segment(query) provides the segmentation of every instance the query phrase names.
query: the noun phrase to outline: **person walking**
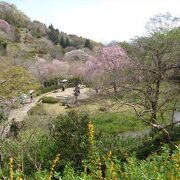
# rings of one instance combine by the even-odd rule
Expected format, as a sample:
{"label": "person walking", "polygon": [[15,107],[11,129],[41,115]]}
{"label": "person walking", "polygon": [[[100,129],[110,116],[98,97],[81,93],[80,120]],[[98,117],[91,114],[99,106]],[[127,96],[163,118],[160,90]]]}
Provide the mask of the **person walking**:
{"label": "person walking", "polygon": [[80,93],[80,85],[78,83],[75,87],[74,91],[75,101],[74,103],[76,104],[78,100],[78,97]]}
{"label": "person walking", "polygon": [[62,92],[65,91],[65,85],[63,81],[62,86]]}
{"label": "person walking", "polygon": [[29,92],[30,98],[30,103],[34,102],[34,100],[33,96],[34,90],[30,90]]}

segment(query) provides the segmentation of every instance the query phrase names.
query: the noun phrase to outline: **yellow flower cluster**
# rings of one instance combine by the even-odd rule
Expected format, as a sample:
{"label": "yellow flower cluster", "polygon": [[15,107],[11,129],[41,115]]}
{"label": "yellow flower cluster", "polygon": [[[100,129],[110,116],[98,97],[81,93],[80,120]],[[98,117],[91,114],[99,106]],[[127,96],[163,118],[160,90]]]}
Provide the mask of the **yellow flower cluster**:
{"label": "yellow flower cluster", "polygon": [[107,156],[110,161],[109,170],[111,177],[112,180],[117,180],[118,179],[116,175],[115,165],[111,158],[112,158],[112,151],[110,150],[107,154]]}
{"label": "yellow flower cluster", "polygon": [[172,159],[176,170],[178,172],[180,172],[180,153],[178,152],[174,155],[173,155]]}
{"label": "yellow flower cluster", "polygon": [[94,126],[91,121],[89,121],[88,126],[88,135],[90,146],[92,147],[94,143]]}
{"label": "yellow flower cluster", "polygon": [[113,161],[111,161],[110,164],[110,169],[111,179],[114,180],[118,180],[118,178],[117,178],[115,170]]}
{"label": "yellow flower cluster", "polygon": [[112,154],[111,149],[107,154],[109,160],[110,158],[111,160]]}
{"label": "yellow flower cluster", "polygon": [[60,158],[60,154],[57,154],[57,155],[53,161],[52,166],[51,166],[49,175],[48,180],[51,180],[54,170],[55,167]]}
{"label": "yellow flower cluster", "polygon": [[10,180],[13,180],[13,158],[9,158],[9,168]]}
{"label": "yellow flower cluster", "polygon": [[98,179],[101,180],[103,179],[102,174],[101,165],[101,161],[99,157],[97,157],[96,162],[98,166]]}
{"label": "yellow flower cluster", "polygon": [[[17,171],[20,173],[22,173],[21,169],[21,165],[19,163],[17,166]],[[23,178],[22,177],[18,177],[17,180],[23,180]]]}

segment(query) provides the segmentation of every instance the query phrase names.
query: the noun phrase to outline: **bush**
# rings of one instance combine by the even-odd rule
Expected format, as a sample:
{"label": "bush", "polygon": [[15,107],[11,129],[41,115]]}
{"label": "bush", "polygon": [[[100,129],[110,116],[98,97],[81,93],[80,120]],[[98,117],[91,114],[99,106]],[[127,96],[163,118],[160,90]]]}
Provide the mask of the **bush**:
{"label": "bush", "polygon": [[178,157],[180,154],[180,146],[176,148],[173,154],[171,153],[169,148],[167,146],[163,146],[162,151],[160,155],[158,155],[155,153],[151,155],[145,160],[140,161],[134,157],[131,157],[127,159],[127,163],[124,164],[124,171],[125,172],[121,173],[121,178],[119,179],[142,179],[146,180],[151,179],[178,179],[180,178],[179,167],[179,162]]}
{"label": "bush", "polygon": [[[23,172],[28,176],[34,174],[39,167],[44,168],[49,168],[51,164],[51,159],[53,159],[54,155],[55,144],[47,133],[40,130],[28,129],[25,131],[20,133],[18,137],[18,142],[13,139],[9,139],[9,141],[3,143],[3,150],[2,148],[4,161],[8,162],[9,160],[9,154],[11,155],[16,163],[14,163],[14,170],[18,169],[18,167],[22,162],[25,164]],[[4,169],[3,173],[8,175],[8,163],[4,165]],[[0,177],[2,177],[1,174],[1,169],[0,172]],[[19,153],[23,151],[23,154]],[[30,179],[28,178],[23,178],[26,179]],[[23,157],[23,161],[21,161],[22,159]]]}
{"label": "bush", "polygon": [[72,77],[74,78],[69,78],[67,83],[67,87],[73,87],[77,84],[81,83],[82,81],[83,80],[79,77]]}
{"label": "bush", "polygon": [[47,114],[45,110],[46,109],[44,109],[42,104],[37,104],[37,105],[33,107],[28,111],[28,115],[46,115]]}
{"label": "bush", "polygon": [[51,85],[53,86],[49,86],[44,88],[40,88],[38,95],[39,94],[43,94],[51,91],[54,90],[58,89],[58,86],[56,85]]}
{"label": "bush", "polygon": [[49,97],[46,96],[41,98],[40,98],[39,102],[45,103],[52,104],[58,103],[58,99],[57,99],[53,97],[47,96]]}
{"label": "bush", "polygon": [[143,143],[140,145],[135,147],[130,150],[130,153],[135,152],[138,159],[144,159],[148,157],[151,154],[157,152],[155,153],[160,153],[162,145],[165,144],[167,144],[171,150],[171,151],[175,149],[175,146],[179,144],[180,134],[180,126],[177,126],[176,128],[175,126],[173,130],[169,128],[167,129],[169,132],[172,139],[172,141],[171,142],[167,142],[167,140],[163,135],[161,132],[157,132],[157,130],[152,131],[152,134],[151,132],[150,136],[144,138]]}
{"label": "bush", "polygon": [[87,138],[87,131],[88,115],[74,111],[70,111],[67,115],[61,115],[56,118],[54,124],[55,128],[53,134],[53,138],[56,138],[57,152],[60,152],[61,155],[65,161],[65,162],[70,161],[71,161],[77,166],[75,167],[81,166],[81,161],[86,157],[87,153],[87,145],[88,147]]}

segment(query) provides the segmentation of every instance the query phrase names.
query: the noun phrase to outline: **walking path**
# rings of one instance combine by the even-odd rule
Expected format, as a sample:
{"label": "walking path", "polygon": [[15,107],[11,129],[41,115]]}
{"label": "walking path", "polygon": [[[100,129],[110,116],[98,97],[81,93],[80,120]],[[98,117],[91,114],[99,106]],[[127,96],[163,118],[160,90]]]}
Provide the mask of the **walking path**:
{"label": "walking path", "polygon": [[[74,88],[67,88],[65,91],[61,92],[61,90],[58,90],[43,94],[35,98],[34,97],[34,102],[26,104],[22,107],[17,109],[11,110],[11,111],[4,127],[0,126],[0,136],[2,139],[6,136],[9,131],[11,122],[12,119],[15,118],[15,121],[19,122],[23,121],[23,119],[27,116],[27,112],[33,107],[34,107],[41,97],[42,98],[44,96],[58,97],[62,97],[67,98],[67,97],[73,99],[74,97],[73,92],[74,94]],[[81,92],[79,96],[79,99],[86,99],[94,92],[90,89],[88,88],[84,88],[80,90],[82,91]]]}

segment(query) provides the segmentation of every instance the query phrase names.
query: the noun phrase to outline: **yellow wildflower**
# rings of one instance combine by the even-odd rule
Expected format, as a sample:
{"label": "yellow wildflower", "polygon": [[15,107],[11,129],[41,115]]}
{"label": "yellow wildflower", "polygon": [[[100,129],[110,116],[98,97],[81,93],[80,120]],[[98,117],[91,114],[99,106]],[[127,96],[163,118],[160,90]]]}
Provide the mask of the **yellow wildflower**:
{"label": "yellow wildflower", "polygon": [[88,135],[90,146],[92,147],[94,143],[94,126],[91,121],[89,121],[88,126]]}
{"label": "yellow wildflower", "polygon": [[13,158],[9,158],[9,170],[10,176],[10,180],[13,180]]}
{"label": "yellow wildflower", "polygon": [[60,158],[60,154],[57,154],[56,158],[54,159],[50,169],[50,173],[49,174],[48,180],[51,180],[54,170],[55,167]]}

